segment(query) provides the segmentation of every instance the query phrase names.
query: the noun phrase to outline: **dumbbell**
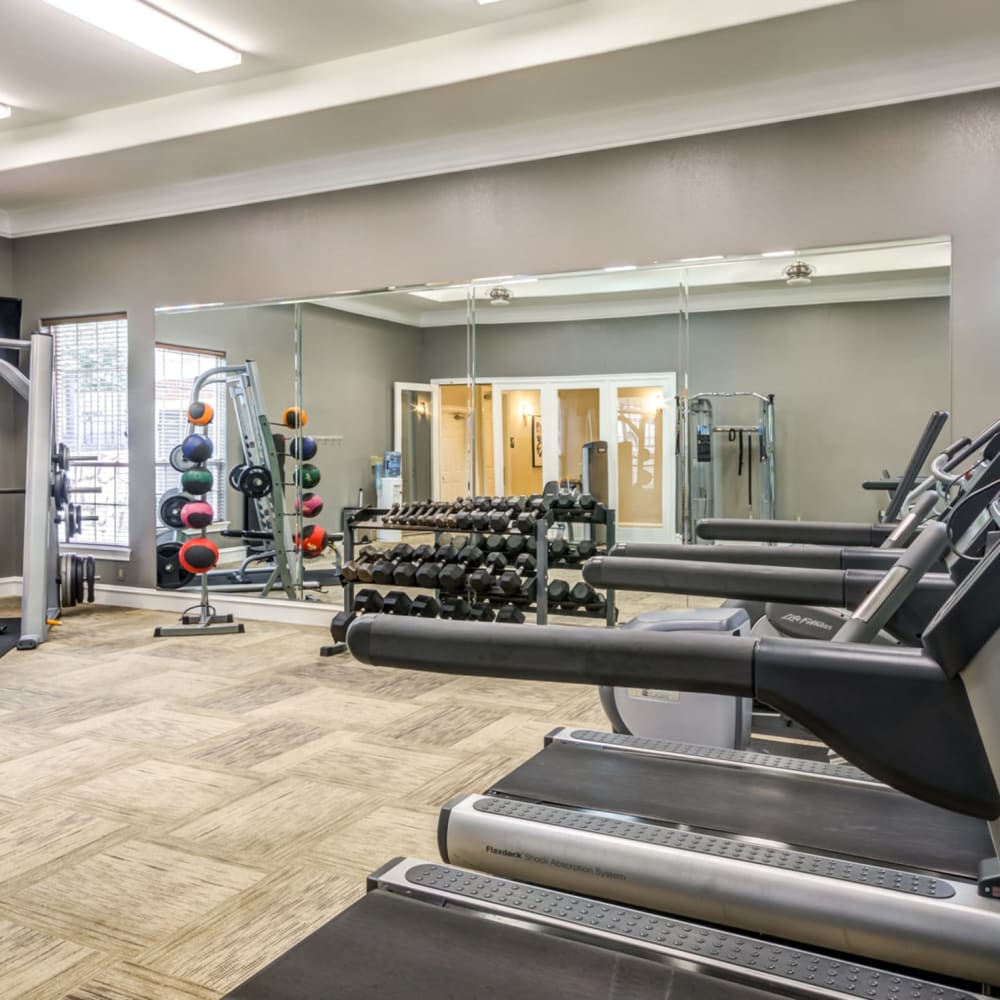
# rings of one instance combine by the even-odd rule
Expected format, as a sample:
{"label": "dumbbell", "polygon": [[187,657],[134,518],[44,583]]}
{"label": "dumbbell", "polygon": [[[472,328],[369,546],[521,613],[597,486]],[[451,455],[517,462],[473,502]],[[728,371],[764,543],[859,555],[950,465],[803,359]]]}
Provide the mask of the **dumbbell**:
{"label": "dumbbell", "polygon": [[454,544],[454,540],[452,535],[447,533],[443,533],[438,536],[437,543],[437,547],[446,546],[450,546]]}
{"label": "dumbbell", "polygon": [[382,611],[387,614],[404,615],[410,614],[412,602],[409,596],[400,591],[391,591],[384,597],[383,602]]}
{"label": "dumbbell", "polygon": [[512,604],[506,604],[501,608],[497,614],[496,619],[497,623],[506,623],[523,624],[525,620],[525,615],[519,608]]}
{"label": "dumbbell", "polygon": [[485,557],[483,552],[478,546],[472,545],[467,545],[459,551],[458,558],[459,563],[463,565],[468,569],[474,569],[481,565]]}
{"label": "dumbbell", "polygon": [[470,620],[486,622],[493,622],[496,616],[491,607],[487,604],[481,604],[472,605],[468,616]]}
{"label": "dumbbell", "polygon": [[534,534],[537,518],[533,512],[523,512],[516,515],[514,526],[524,535],[529,535]]}
{"label": "dumbbell", "polygon": [[414,550],[413,546],[403,542],[393,547],[388,554],[388,558],[397,561],[407,561],[413,559]]}
{"label": "dumbbell", "polygon": [[466,544],[482,549],[485,549],[488,538],[493,536],[488,536],[480,532],[473,532],[469,534]]}
{"label": "dumbbell", "polygon": [[331,635],[335,643],[342,643],[346,641],[346,636],[347,630],[350,625],[358,616],[355,612],[346,611],[342,611],[335,614],[331,621],[330,629]]}
{"label": "dumbbell", "polygon": [[581,540],[577,545],[577,551],[581,560],[586,560],[591,558],[596,555],[597,549],[596,543],[591,540]]}
{"label": "dumbbell", "polygon": [[520,598],[528,604],[534,604],[536,600],[537,590],[537,579],[532,577],[528,579],[523,580],[519,593]]}
{"label": "dumbbell", "polygon": [[455,526],[461,530],[471,530],[474,526],[472,513],[462,510],[455,515]]}
{"label": "dumbbell", "polygon": [[569,565],[577,565],[580,561],[579,551],[576,545],[568,545],[567,550],[563,558],[564,562]]}
{"label": "dumbbell", "polygon": [[440,602],[432,595],[422,594],[411,600],[410,615],[419,617],[434,618],[439,615],[441,608]]}
{"label": "dumbbell", "polygon": [[511,568],[505,568],[495,582],[498,589],[506,596],[512,596],[518,593],[521,589],[521,578],[515,569]]}
{"label": "dumbbell", "polygon": [[438,586],[439,575],[443,567],[441,563],[430,560],[422,563],[416,570],[415,579],[416,586],[424,588],[434,588]]}
{"label": "dumbbell", "polygon": [[383,558],[374,563],[371,568],[372,578],[371,582],[381,585],[388,585],[393,583],[393,572],[396,564],[390,559]]}
{"label": "dumbbell", "polygon": [[573,586],[570,596],[573,603],[578,606],[584,606],[595,603],[597,593],[592,586],[584,582],[579,582]]}
{"label": "dumbbell", "polygon": [[357,563],[353,562],[348,562],[343,565],[340,572],[341,576],[344,581],[351,582],[357,581],[358,577],[358,571],[359,567]]}
{"label": "dumbbell", "polygon": [[505,547],[506,541],[502,534],[491,534],[485,537],[484,547],[488,553],[501,552]]}
{"label": "dumbbell", "polygon": [[363,583],[373,583],[373,571],[374,563],[367,561],[357,565],[357,581]]}
{"label": "dumbbell", "polygon": [[379,592],[372,589],[364,589],[357,592],[354,597],[353,606],[353,610],[358,613],[372,613],[381,612],[383,605],[383,601]]}
{"label": "dumbbell", "polygon": [[548,546],[550,559],[554,561],[565,558],[569,550],[569,546],[565,539],[557,538],[549,541]]}
{"label": "dumbbell", "polygon": [[513,533],[507,536],[504,548],[506,553],[510,556],[516,556],[525,551],[526,543],[525,535],[518,533]]}
{"label": "dumbbell", "polygon": [[534,494],[528,498],[527,507],[528,510],[535,512],[536,516],[541,516],[548,512],[550,505],[548,498],[540,494]]}
{"label": "dumbbell", "polygon": [[398,586],[412,587],[420,585],[417,578],[420,566],[426,562],[434,561],[435,551],[434,546],[424,544],[414,549],[411,560],[397,564],[393,571],[393,583]]}
{"label": "dumbbell", "polygon": [[441,604],[440,615],[441,619],[465,620],[470,616],[471,609],[468,603],[463,597],[457,596],[444,598]]}
{"label": "dumbbell", "polygon": [[442,567],[438,575],[437,586],[443,591],[449,593],[456,593],[465,589],[467,578],[465,569],[456,562]]}
{"label": "dumbbell", "polygon": [[515,568],[523,575],[527,576],[535,573],[537,569],[536,558],[529,553],[523,551],[516,559],[514,563]]}
{"label": "dumbbell", "polygon": [[494,577],[491,572],[485,568],[480,568],[473,571],[468,577],[468,585],[473,592],[480,594],[486,594],[492,586]]}
{"label": "dumbbell", "polygon": [[476,544],[470,541],[471,536],[459,534],[461,535],[451,536],[450,545],[460,552],[462,549],[471,544],[475,545]]}
{"label": "dumbbell", "polygon": [[566,510],[575,507],[575,499],[573,494],[567,491],[560,491],[554,499],[554,505],[557,509]]}
{"label": "dumbbell", "polygon": [[501,552],[495,551],[489,553],[485,560],[485,565],[486,569],[495,574],[500,574],[507,568],[508,564],[507,557]]}
{"label": "dumbbell", "polygon": [[489,516],[489,526],[492,531],[501,533],[507,531],[510,521],[510,517],[506,511],[500,510],[493,510]]}
{"label": "dumbbell", "polygon": [[592,510],[596,505],[596,499],[592,494],[586,493],[581,493],[577,498],[577,504],[581,509],[588,510]]}
{"label": "dumbbell", "polygon": [[555,579],[548,582],[547,595],[549,603],[555,606],[561,605],[570,600],[571,593],[571,589],[570,585],[567,581],[559,579]]}
{"label": "dumbbell", "polygon": [[489,529],[489,515],[480,509],[472,513],[471,518],[472,526],[478,531],[484,531]]}
{"label": "dumbbell", "polygon": [[435,555],[435,560],[440,563],[446,564],[451,563],[456,563],[458,560],[458,550],[454,545],[450,544],[440,544],[437,549]]}

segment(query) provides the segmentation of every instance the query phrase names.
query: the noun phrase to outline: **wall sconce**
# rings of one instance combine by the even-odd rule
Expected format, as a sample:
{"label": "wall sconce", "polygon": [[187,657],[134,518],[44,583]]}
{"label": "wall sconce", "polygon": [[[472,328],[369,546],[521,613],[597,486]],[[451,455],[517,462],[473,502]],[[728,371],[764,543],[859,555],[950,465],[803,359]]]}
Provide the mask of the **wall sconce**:
{"label": "wall sconce", "polygon": [[662,394],[654,396],[647,396],[644,401],[644,410],[647,415],[652,416],[663,409],[664,401]]}
{"label": "wall sconce", "polygon": [[427,403],[422,400],[414,405],[413,409],[418,419],[426,419],[428,414]]}
{"label": "wall sconce", "polygon": [[527,401],[522,401],[520,405],[520,411],[522,419],[522,423],[527,427],[529,417],[532,416],[529,404]]}

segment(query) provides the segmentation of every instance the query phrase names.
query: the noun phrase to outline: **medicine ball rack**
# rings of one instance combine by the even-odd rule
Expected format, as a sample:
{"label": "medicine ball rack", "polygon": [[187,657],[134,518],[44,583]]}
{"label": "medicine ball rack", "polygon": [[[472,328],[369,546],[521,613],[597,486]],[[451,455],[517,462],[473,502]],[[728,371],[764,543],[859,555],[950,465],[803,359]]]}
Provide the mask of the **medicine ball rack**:
{"label": "medicine ball rack", "polygon": [[[567,554],[551,559],[550,547],[555,540],[548,538],[554,524],[601,524],[604,528],[604,543],[595,547],[594,555],[605,554],[615,543],[615,511],[598,504],[594,509],[553,506],[534,522],[534,569],[521,578],[526,584],[533,580],[533,597],[525,598],[523,591],[508,595],[474,593],[467,581],[457,590],[444,591],[441,587],[423,588],[409,583],[405,589],[423,589],[441,604],[459,599],[474,601],[472,616],[446,615],[441,617],[477,617],[475,610],[486,605],[508,609],[508,621],[523,622],[523,611],[534,612],[537,624],[547,624],[550,615],[574,618],[602,618],[608,627],[615,627],[617,616],[614,591],[610,589],[590,607],[549,606],[550,570],[565,568],[579,569],[582,561],[572,561]],[[448,536],[455,534],[455,529],[420,524],[409,526],[385,520],[388,509],[365,508],[347,521],[344,537],[344,566],[354,561],[359,545],[373,536],[386,545],[386,534],[391,533],[393,542],[406,536],[433,536],[436,548]],[[321,655],[330,657],[346,650],[340,634],[348,617],[356,610],[359,583],[344,578],[344,612],[334,617],[331,629],[336,644],[320,648]],[[525,537],[521,530],[484,530],[472,532],[485,537]],[[400,593],[400,585],[363,582],[360,587],[370,591],[380,587]],[[417,614],[407,598],[404,611],[388,611],[394,613]],[[522,612],[520,616],[509,615],[512,606]],[[380,607],[369,607],[362,611],[387,611]],[[388,545],[384,550],[387,555],[393,548]],[[494,620],[492,612],[483,620]],[[466,535],[463,529],[456,534]]]}
{"label": "medicine ball rack", "polygon": [[[274,484],[281,483],[281,468],[277,448],[259,388],[259,377],[256,361],[248,360],[243,364],[218,366],[201,373],[192,384],[191,403],[198,403],[200,394],[206,385],[225,381],[234,410],[245,459],[240,467],[246,488],[244,492],[255,511],[258,529],[254,534],[274,540],[273,550],[267,554],[274,559],[273,568],[257,589],[266,597],[277,584],[292,601],[296,598],[293,565],[294,544],[282,490],[274,488]],[[178,574],[173,557],[178,549],[177,538],[172,536],[158,538],[159,584],[170,589],[180,589],[193,582],[182,573]],[[178,514],[185,498],[181,493],[164,495],[160,505],[160,517],[170,527],[177,526],[163,517],[175,507]],[[201,589],[209,586],[202,574]],[[178,467],[171,455],[171,464]]]}

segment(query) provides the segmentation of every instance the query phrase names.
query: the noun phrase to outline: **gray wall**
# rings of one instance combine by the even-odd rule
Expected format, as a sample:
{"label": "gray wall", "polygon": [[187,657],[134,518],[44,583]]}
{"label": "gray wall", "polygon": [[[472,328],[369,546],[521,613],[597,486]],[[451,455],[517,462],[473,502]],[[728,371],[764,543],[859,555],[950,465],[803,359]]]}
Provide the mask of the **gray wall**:
{"label": "gray wall", "polygon": [[13,274],[13,246],[12,241],[0,236],[0,296],[9,296],[13,294],[14,287]]}
{"label": "gray wall", "polygon": [[[771,248],[822,246],[937,234],[953,235],[952,329],[955,429],[970,432],[994,417],[994,373],[1000,369],[1000,280],[1000,233],[991,210],[1000,184],[1000,92],[996,90],[659,143],[186,216],[17,240],[14,252],[15,291],[24,298],[29,324],[39,317],[122,310],[129,313],[133,396],[129,428],[134,457],[135,538],[148,537],[153,529],[153,480],[140,459],[153,448],[153,420],[143,405],[153,381],[154,306],[187,302],[312,297],[340,288],[360,288],[480,275],[574,269],[621,261],[653,261],[716,253],[735,254]],[[152,557],[142,557],[129,568],[128,582],[149,584],[155,576]],[[351,359],[343,359],[331,376],[340,384],[350,377]],[[10,573],[17,563],[9,557],[1,560]]]}
{"label": "gray wall", "polygon": [[[950,407],[948,299],[921,299],[700,313],[690,316],[690,392],[745,390],[776,394],[778,516],[792,518],[872,519],[886,495],[862,492],[860,481],[878,477],[884,467],[900,472],[931,409]],[[674,316],[537,324],[480,325],[477,329],[477,378],[676,371],[678,367],[678,318]],[[464,377],[464,327],[425,330],[425,378]],[[716,423],[755,421],[757,410],[753,403],[716,401]],[[721,514],[743,515],[745,490],[727,461],[728,506]],[[736,445],[717,451],[733,460]],[[957,437],[949,428],[941,438]]]}

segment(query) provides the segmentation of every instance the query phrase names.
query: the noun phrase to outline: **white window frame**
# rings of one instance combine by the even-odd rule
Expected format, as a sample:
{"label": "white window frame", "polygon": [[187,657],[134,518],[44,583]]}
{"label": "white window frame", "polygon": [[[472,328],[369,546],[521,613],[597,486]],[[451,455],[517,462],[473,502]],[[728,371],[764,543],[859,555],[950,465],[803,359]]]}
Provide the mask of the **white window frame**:
{"label": "white window frame", "polygon": [[[39,329],[52,335],[54,342],[54,400],[56,441],[69,445],[71,456],[97,456],[89,462],[73,461],[68,473],[71,485],[78,488],[100,487],[101,493],[71,493],[69,502],[80,505],[83,516],[111,514],[115,527],[112,541],[100,541],[86,535],[98,532],[101,522],[84,521],[76,541],[61,546],[65,551],[91,554],[106,559],[128,559],[130,555],[130,502],[128,338],[128,318],[123,313],[43,319]],[[117,338],[114,363],[110,368],[122,382],[119,392],[109,393],[92,390],[97,399],[104,397],[112,408],[112,426],[103,425],[107,408],[88,400],[81,389],[76,392],[77,405],[73,415],[64,412],[68,393],[66,381],[83,381],[87,370],[80,365],[78,350],[76,366],[69,363],[69,338],[76,337],[78,349],[81,338],[92,334],[96,338],[101,324],[119,324],[112,334]],[[108,372],[108,366],[93,371]],[[80,423],[89,431],[78,430]],[[117,447],[111,445],[117,435]],[[69,421],[74,422],[71,434]]]}

